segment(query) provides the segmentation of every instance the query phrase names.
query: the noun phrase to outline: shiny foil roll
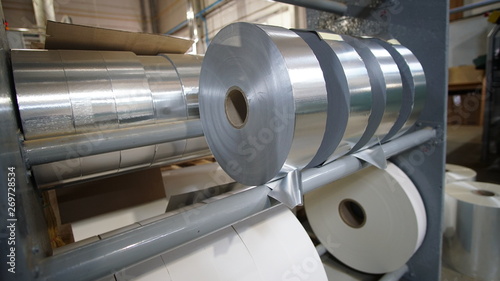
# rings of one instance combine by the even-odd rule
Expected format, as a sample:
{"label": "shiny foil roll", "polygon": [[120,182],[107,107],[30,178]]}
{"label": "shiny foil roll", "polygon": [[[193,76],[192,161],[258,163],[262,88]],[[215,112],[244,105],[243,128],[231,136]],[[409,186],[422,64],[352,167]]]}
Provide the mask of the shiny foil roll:
{"label": "shiny foil roll", "polygon": [[325,83],[319,63],[308,45],[294,32],[283,28],[242,23],[235,23],[224,28],[213,39],[205,55],[200,80],[200,113],[205,135],[211,151],[223,169],[233,178],[239,182],[248,185],[264,184],[279,174],[283,168],[300,169],[308,165],[316,154],[321,144],[325,131],[327,112],[327,96]]}
{"label": "shiny foil roll", "polygon": [[[171,62],[175,69],[180,80],[183,93],[186,113],[188,119],[200,119],[199,104],[199,97],[198,99],[201,67],[204,57],[191,55],[167,54],[161,54]],[[208,144],[204,136],[202,137],[188,139],[186,143],[186,147],[181,160],[186,160],[194,158],[207,156],[211,154]]]}
{"label": "shiny foil roll", "polygon": [[446,264],[457,271],[480,281],[496,281],[500,280],[500,271],[499,267],[500,261],[500,185],[488,183],[460,181],[451,183],[446,185],[446,194],[457,200],[456,217],[456,227],[452,234],[444,237],[443,246],[443,259]]}
{"label": "shiny foil roll", "polygon": [[353,47],[359,54],[365,63],[368,73],[372,90],[373,99],[372,102],[372,112],[367,129],[361,139],[352,150],[355,151],[365,147],[368,147],[378,143],[387,136],[398,119],[402,105],[403,93],[401,76],[397,64],[389,53],[381,46],[371,40],[358,38],[342,35],[342,39]]}
{"label": "shiny foil roll", "polygon": [[397,137],[405,133],[417,120],[424,106],[426,95],[426,80],[424,71],[419,61],[411,51],[398,43],[391,44],[391,43],[378,39],[372,39],[386,49],[390,53],[397,65],[401,74],[403,90],[403,102],[398,120],[396,122],[390,131],[382,141],[384,142]]}
{"label": "shiny foil roll", "polygon": [[[476,181],[477,172],[472,169],[463,166],[451,164],[445,164],[445,183],[447,184],[460,181]],[[453,197],[445,193],[444,225],[444,234],[448,236],[455,231],[456,223],[456,216],[457,200]]]}
{"label": "shiny foil roll", "polygon": [[72,107],[76,133],[83,133],[111,129],[118,129],[119,123],[115,103],[115,98],[105,62],[100,52],[88,51],[79,51],[79,52],[64,50],[60,50],[59,53],[62,61]]}
{"label": "shiny foil roll", "polygon": [[[63,50],[61,51],[24,51],[14,52],[13,59],[18,62],[16,66],[19,107],[23,109],[22,118],[27,137],[37,138],[78,133],[87,133],[90,140],[102,130],[115,129],[156,123],[161,124],[182,120],[199,118],[198,103],[198,81],[203,57],[187,55],[137,56],[128,52],[108,52]],[[211,155],[204,137],[191,139],[136,148],[71,159],[78,153],[69,151],[67,160],[32,167],[39,186],[43,186],[80,180],[136,169],[194,159]],[[48,120],[61,120],[55,109],[62,91],[53,93],[55,97],[42,95],[45,88],[39,86],[42,80],[66,90],[62,92],[70,102],[66,105],[72,113],[68,121],[73,124],[65,130],[43,123],[44,115],[53,115]],[[90,142],[88,146],[81,147],[80,154],[92,150],[92,146],[98,144]],[[44,74],[38,64],[43,65],[45,69],[54,69]],[[59,74],[58,79],[51,79],[54,72]],[[39,96],[45,100],[37,100]]]}
{"label": "shiny foil roll", "polygon": [[[17,50],[11,51],[11,58],[18,105],[24,136],[27,140],[75,133],[74,121],[71,102],[65,74],[60,55],[58,51],[48,50],[33,51]],[[50,103],[43,106],[39,105],[44,104],[49,100]]]}
{"label": "shiny foil roll", "polygon": [[311,48],[318,59],[324,74],[328,95],[328,113],[325,137],[320,148],[323,155],[317,154],[311,163],[312,167],[321,164],[327,159],[333,160],[349,152],[362,137],[368,126],[372,105],[372,96],[370,82],[367,78],[368,74],[364,63],[359,55],[352,46],[343,41],[341,37],[337,35],[329,34],[321,39],[321,34],[311,31],[304,31],[296,30],[295,32],[305,40]]}
{"label": "shiny foil roll", "polygon": [[[453,236],[456,230],[457,212],[457,199],[446,192],[445,193],[443,224],[443,233],[445,237],[449,237]],[[464,181],[475,181],[476,179],[477,173],[472,169],[462,166],[450,164],[445,164],[445,183],[448,184],[455,182]]]}
{"label": "shiny foil roll", "polygon": [[[175,68],[169,60],[162,56],[138,56],[144,67],[149,86],[152,93],[155,117],[155,123],[166,123],[188,119],[188,114],[186,108],[186,103],[182,86],[179,77]],[[179,158],[184,153],[186,146],[186,139],[172,142],[154,145],[154,157],[147,164],[166,162]],[[201,62],[198,67],[201,68]]]}
{"label": "shiny foil roll", "polygon": [[369,273],[384,273],[397,270],[407,262],[421,245],[426,231],[426,214],[423,202],[415,186],[405,173],[392,163],[388,163],[387,170],[381,170],[373,166],[313,191],[305,195],[305,207],[308,219],[316,236],[332,255],[345,264],[357,270]]}

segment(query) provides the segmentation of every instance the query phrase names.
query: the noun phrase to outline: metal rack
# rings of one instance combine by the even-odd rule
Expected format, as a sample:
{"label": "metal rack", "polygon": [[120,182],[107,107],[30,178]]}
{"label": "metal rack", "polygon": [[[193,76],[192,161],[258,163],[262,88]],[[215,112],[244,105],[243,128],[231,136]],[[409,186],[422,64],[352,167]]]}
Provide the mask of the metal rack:
{"label": "metal rack", "polygon": [[[0,120],[1,124],[0,149],[2,173],[6,175],[8,167],[16,167],[15,220],[15,250],[16,271],[15,275],[8,272],[4,253],[10,252],[10,246],[5,243],[0,244],[1,260],[0,269],[2,280],[50,280],[90,280],[101,277],[123,268],[164,252],[235,222],[279,204],[268,196],[269,188],[265,186],[248,187],[242,192],[187,211],[183,214],[165,217],[114,236],[55,255],[51,253],[39,195],[33,184],[29,170],[25,168],[27,163],[55,155],[48,155],[28,141],[23,150],[20,144],[22,139],[13,92],[8,45],[6,41],[5,30],[0,29],[1,47]],[[447,2],[424,1],[404,1],[403,8],[398,13],[394,13],[386,24],[390,34],[415,53],[426,71],[428,93],[425,107],[416,127],[404,136],[383,145],[382,148],[388,157],[407,173],[419,189],[427,210],[428,229],[424,243],[409,262],[404,280],[439,280],[441,263],[441,223],[445,142],[445,130],[447,63],[446,49],[448,14]],[[351,156],[346,156],[323,167],[306,170],[302,174],[304,193],[308,192],[359,170],[369,165]],[[8,184],[3,176],[0,185],[0,219],[4,225],[11,219],[5,211],[9,207],[7,199]],[[192,136],[197,136],[198,125],[194,120],[190,125]],[[3,240],[9,237],[10,233],[3,225],[0,234]],[[155,132],[152,126],[151,133]]]}

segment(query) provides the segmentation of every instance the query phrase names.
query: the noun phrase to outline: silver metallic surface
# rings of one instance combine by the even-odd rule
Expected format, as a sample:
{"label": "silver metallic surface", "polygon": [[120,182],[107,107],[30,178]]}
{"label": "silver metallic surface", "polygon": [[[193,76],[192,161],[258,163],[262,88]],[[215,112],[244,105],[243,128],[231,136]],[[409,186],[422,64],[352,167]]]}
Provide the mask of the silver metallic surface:
{"label": "silver metallic surface", "polygon": [[[161,163],[167,163],[209,155],[208,146],[203,138],[199,121],[191,123],[171,123],[188,119],[199,120],[198,86],[202,57],[186,55],[140,56],[127,52],[80,51],[71,50],[53,50],[49,51],[17,51],[14,55],[16,62],[14,70],[18,84],[19,107],[27,141],[25,145],[28,161],[32,165],[44,164],[33,168],[39,185],[69,181],[147,167]],[[60,99],[66,99],[65,107],[61,105]],[[42,83],[49,83],[49,88],[41,87]],[[29,142],[36,137],[37,143]],[[61,120],[68,124],[65,128]],[[44,94],[45,89],[50,92]],[[186,140],[193,137],[197,139]]]}
{"label": "silver metallic surface", "polygon": [[199,111],[198,99],[199,87],[199,80],[203,58],[202,56],[189,55],[171,54],[162,54],[161,56],[166,57],[173,65],[178,76],[180,80],[185,101],[188,119],[197,118],[200,116]]}
{"label": "silver metallic surface", "polygon": [[443,260],[452,268],[463,274],[474,278],[474,280],[487,280],[496,281],[500,280],[500,238],[500,185],[478,182],[468,182],[455,182],[446,185],[446,194],[457,201],[456,214],[456,226],[452,234],[444,236],[443,247]]}
{"label": "silver metallic surface", "polygon": [[[170,216],[164,216],[159,220],[145,224],[138,228],[84,246],[76,250],[67,251],[45,259],[39,264],[40,270],[39,280],[91,280],[108,274],[169,250],[177,246],[198,238],[271,207],[276,204],[270,201],[268,194],[270,190],[266,185],[248,188],[244,191],[222,199],[205,204],[181,213]],[[302,176],[304,192],[308,192],[357,171],[367,165],[353,156],[348,155],[322,167],[304,170]],[[436,136],[436,130],[420,130],[382,145],[388,157],[392,156],[428,141]]]}
{"label": "silver metallic surface", "polygon": [[[368,128],[362,138],[366,143],[360,142],[352,149],[355,150],[364,147],[368,147],[380,142],[384,138],[386,137],[397,120],[402,106],[403,90],[401,75],[397,65],[391,55],[384,48],[372,41],[348,36],[341,37],[356,50],[364,61],[367,68],[373,93],[372,114],[370,117]],[[373,138],[369,137],[373,132]]]}
{"label": "silver metallic surface", "polygon": [[154,123],[154,114],[152,96],[146,76],[144,68],[134,53],[128,52],[100,52],[105,62],[111,82],[114,95],[119,124],[120,128]]}
{"label": "silver metallic surface", "polygon": [[401,135],[411,128],[411,126],[415,124],[423,109],[426,96],[426,80],[424,71],[419,61],[411,51],[405,47],[399,44],[392,44],[379,39],[372,39],[386,49],[391,55],[398,66],[402,78],[403,94],[403,101],[399,117],[395,124],[391,129],[391,130],[382,141],[386,141],[392,139]]}
{"label": "silver metallic surface", "polygon": [[[369,118],[371,113],[372,99],[371,87],[366,67],[358,53],[338,35],[325,38],[319,33],[308,31],[296,31],[311,47],[319,61],[324,74],[328,93],[328,112],[326,133],[319,151],[323,150],[326,156],[322,161],[328,160],[329,161],[334,160],[350,151],[360,139],[365,131],[369,123]],[[321,163],[321,160],[313,163],[313,167]],[[315,156],[315,160],[319,160]]]}
{"label": "silver metallic surface", "polygon": [[61,58],[72,108],[74,125],[77,133],[93,132],[99,130],[114,129],[118,128],[118,120],[115,103],[115,98],[105,62],[102,56],[101,52],[87,51],[76,51],[61,50],[48,52],[58,52]]}
{"label": "silver metallic surface", "polygon": [[58,51],[33,51],[13,50],[11,54],[12,60],[13,75],[16,87],[18,105],[25,139],[33,139],[75,133],[72,110],[68,87],[60,55]]}
{"label": "silver metallic surface", "polygon": [[[200,117],[198,96],[199,92],[199,84],[201,68],[203,60],[203,56],[191,55],[169,54],[162,54],[162,56],[168,59],[174,67],[180,81],[184,98],[184,104],[188,119],[199,119]],[[182,160],[191,159],[196,155],[203,157],[211,154],[207,143],[204,137],[200,137],[186,140],[186,145]]]}
{"label": "silver metallic surface", "polygon": [[205,137],[201,136],[196,138],[187,139],[187,144],[181,160],[184,161],[184,160],[196,158],[196,156],[201,157],[209,156],[211,153]]}
{"label": "silver metallic surface", "polygon": [[[247,185],[262,184],[276,176],[285,165],[301,169],[309,163],[317,152],[325,133],[327,102],[326,86],[319,63],[307,44],[295,33],[284,28],[240,23],[234,23],[222,29],[212,41],[204,59],[200,81],[200,112],[205,135],[212,152],[221,166],[232,178]],[[245,101],[241,108],[247,113],[240,127],[230,123],[225,108],[229,94],[236,89]]]}
{"label": "silver metallic surface", "polygon": [[65,136],[28,141],[24,141],[23,146],[25,154],[30,165],[36,165],[64,160],[71,158],[82,157],[138,147],[148,146],[156,144],[164,144],[171,143],[188,138],[196,138],[202,136],[203,134],[200,120],[195,119],[161,124],[156,124],[120,129],[91,133]]}
{"label": "silver metallic surface", "polygon": [[[145,70],[149,85],[153,98],[155,117],[155,123],[159,124],[166,122],[178,121],[187,119],[187,113],[181,84],[178,75],[173,66],[167,59],[161,56],[138,56],[139,59],[143,65]],[[154,155],[152,159],[144,163],[154,163],[160,161],[168,161],[176,158],[183,153],[186,145],[186,140],[183,139],[173,142],[158,144],[154,146]]]}

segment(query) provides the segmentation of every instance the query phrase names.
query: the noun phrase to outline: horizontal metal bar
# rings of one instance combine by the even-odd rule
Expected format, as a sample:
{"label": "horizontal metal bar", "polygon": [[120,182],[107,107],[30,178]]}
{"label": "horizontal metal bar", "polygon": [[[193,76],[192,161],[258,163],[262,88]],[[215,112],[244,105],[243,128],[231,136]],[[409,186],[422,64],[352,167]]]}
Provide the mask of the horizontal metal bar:
{"label": "horizontal metal bar", "polygon": [[341,15],[345,14],[347,10],[347,5],[342,3],[330,0],[275,0],[276,2],[280,2],[308,8],[329,12]]}
{"label": "horizontal metal bar", "polygon": [[30,165],[36,165],[74,158],[87,156],[151,145],[170,142],[185,139],[203,136],[201,122],[199,119],[183,121],[126,128],[121,129],[97,131],[89,133],[34,140],[24,141],[23,144],[24,155]]}
{"label": "horizontal metal bar", "polygon": [[484,1],[470,4],[455,8],[450,10],[449,13],[452,14],[466,11],[477,8],[493,4],[498,3],[500,2],[500,0],[486,0]]}
{"label": "horizontal metal bar", "polygon": [[[39,280],[91,280],[108,275],[146,259],[160,254],[176,247],[229,225],[276,205],[268,196],[269,189],[266,185],[250,187],[245,191],[157,221],[123,233],[69,251],[56,256],[48,257],[39,264]],[[303,171],[303,192],[308,192],[354,172],[368,165],[352,156],[346,156],[323,167],[310,169]],[[425,129],[406,135],[381,146],[388,158],[403,151],[429,141],[436,136],[436,130]]]}
{"label": "horizontal metal bar", "polygon": [[[303,187],[303,192],[306,193],[330,183],[353,173],[370,165],[369,164],[353,156],[349,155],[337,160],[327,165],[317,168],[309,169],[302,172]],[[436,136],[436,131],[432,129],[423,129],[416,132],[406,135],[395,140],[384,144],[381,146],[387,159],[401,152],[426,142]]]}

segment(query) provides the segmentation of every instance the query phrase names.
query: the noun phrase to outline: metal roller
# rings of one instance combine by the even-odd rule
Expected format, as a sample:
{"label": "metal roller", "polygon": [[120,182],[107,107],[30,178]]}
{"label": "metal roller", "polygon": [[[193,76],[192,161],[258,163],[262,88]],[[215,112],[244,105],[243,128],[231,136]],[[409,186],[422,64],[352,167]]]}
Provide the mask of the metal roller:
{"label": "metal roller", "polygon": [[[77,146],[69,146],[64,160],[33,166],[34,175],[39,186],[68,182],[164,164],[206,156],[210,154],[204,137],[199,137],[149,145],[114,151],[111,145],[108,153],[98,147],[105,140],[101,136],[117,134],[112,131],[130,129],[131,134],[135,134],[136,128],[147,126],[164,126],[167,133],[172,122],[199,118],[198,101],[198,82],[202,59],[196,56],[184,55],[138,56],[129,52],[105,52],[95,51],[52,50],[48,51],[16,51],[12,53],[14,73],[20,111],[26,141],[42,139],[47,143],[52,143],[47,137],[54,138],[82,134],[88,138],[88,142],[79,142]],[[157,127],[150,130],[156,137]],[[99,150],[101,154],[95,154],[93,150]],[[47,83],[50,87],[40,87]],[[186,136],[194,133],[186,131]]]}

